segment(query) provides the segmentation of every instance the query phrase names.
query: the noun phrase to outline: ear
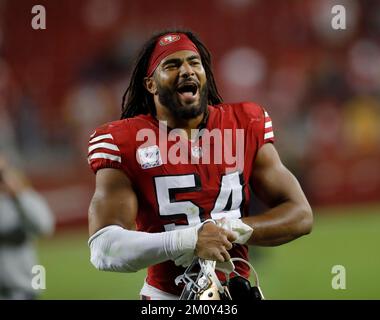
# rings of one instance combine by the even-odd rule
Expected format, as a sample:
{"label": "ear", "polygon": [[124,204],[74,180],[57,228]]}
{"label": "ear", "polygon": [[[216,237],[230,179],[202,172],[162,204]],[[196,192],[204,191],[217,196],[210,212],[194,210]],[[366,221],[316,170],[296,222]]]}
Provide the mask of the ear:
{"label": "ear", "polygon": [[157,87],[156,83],[154,79],[154,77],[145,77],[144,80],[144,85],[147,90],[152,94],[155,95],[157,92]]}

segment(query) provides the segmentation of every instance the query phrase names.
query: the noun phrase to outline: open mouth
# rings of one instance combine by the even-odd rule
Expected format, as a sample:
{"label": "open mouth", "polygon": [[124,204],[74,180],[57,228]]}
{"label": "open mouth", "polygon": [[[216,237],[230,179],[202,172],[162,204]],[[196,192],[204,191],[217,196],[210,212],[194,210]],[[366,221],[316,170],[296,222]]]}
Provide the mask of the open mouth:
{"label": "open mouth", "polygon": [[186,99],[193,99],[197,95],[198,89],[198,85],[194,82],[187,82],[182,84],[177,88],[177,92]]}

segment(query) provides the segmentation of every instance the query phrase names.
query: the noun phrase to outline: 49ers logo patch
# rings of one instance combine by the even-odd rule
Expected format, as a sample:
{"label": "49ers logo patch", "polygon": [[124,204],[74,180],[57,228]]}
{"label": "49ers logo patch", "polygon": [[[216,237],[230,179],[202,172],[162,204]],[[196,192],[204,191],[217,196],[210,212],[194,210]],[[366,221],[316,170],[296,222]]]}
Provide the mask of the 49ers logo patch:
{"label": "49ers logo patch", "polygon": [[164,46],[177,41],[181,38],[180,37],[179,35],[168,35],[164,37],[160,40],[159,44],[162,46]]}

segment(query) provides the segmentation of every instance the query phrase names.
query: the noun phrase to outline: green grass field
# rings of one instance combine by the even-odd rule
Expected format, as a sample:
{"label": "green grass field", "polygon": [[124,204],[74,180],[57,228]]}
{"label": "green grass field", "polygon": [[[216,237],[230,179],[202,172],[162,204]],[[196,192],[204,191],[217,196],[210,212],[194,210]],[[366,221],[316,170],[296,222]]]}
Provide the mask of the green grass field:
{"label": "green grass field", "polygon": [[[380,281],[378,275],[380,271],[380,206],[357,207],[314,210],[315,218],[314,228],[311,234],[279,247],[251,247],[251,261],[259,275],[263,292],[267,299],[380,299]],[[89,250],[87,244],[87,229],[63,232],[50,239],[43,240],[38,243],[40,262],[46,269],[46,289],[42,295],[41,299],[139,299],[138,294],[145,276],[145,270],[132,274],[113,273],[97,271],[89,262]],[[337,290],[332,288],[332,269],[334,265],[343,265],[346,271],[346,289]]]}

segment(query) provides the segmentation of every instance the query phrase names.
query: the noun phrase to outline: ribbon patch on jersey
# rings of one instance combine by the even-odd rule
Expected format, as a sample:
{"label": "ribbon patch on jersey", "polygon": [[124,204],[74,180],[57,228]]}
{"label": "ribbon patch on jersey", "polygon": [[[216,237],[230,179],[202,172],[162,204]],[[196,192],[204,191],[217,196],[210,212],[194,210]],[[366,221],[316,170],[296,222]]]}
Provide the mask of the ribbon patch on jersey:
{"label": "ribbon patch on jersey", "polygon": [[162,165],[162,160],[159,148],[157,145],[153,145],[145,148],[139,148],[138,150],[139,162],[143,170],[144,169],[148,169],[153,167],[157,167],[161,165]]}

